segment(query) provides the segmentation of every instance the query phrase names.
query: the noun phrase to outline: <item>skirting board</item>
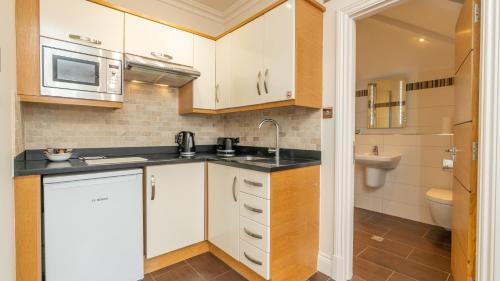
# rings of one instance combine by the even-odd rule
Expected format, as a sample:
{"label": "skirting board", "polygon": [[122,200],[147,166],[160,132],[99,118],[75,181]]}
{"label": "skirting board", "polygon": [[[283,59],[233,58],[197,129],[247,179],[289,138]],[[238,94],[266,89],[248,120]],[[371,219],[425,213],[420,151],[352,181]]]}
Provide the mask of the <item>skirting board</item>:
{"label": "skirting board", "polygon": [[348,277],[342,272],[344,259],[340,257],[335,257],[320,251],[318,255],[318,271],[326,275],[335,280],[342,281],[347,280],[351,280],[352,276]]}

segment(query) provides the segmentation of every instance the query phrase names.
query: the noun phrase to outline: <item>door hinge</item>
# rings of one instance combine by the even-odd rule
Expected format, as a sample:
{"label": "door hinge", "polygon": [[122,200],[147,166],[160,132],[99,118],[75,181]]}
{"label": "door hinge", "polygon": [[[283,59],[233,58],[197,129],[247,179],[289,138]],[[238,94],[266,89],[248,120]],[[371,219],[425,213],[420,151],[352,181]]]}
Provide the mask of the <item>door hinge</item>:
{"label": "door hinge", "polygon": [[478,3],[475,3],[474,6],[474,19],[475,23],[478,23],[480,20],[480,7]]}
{"label": "door hinge", "polygon": [[478,144],[477,142],[473,142],[472,145],[472,160],[476,161],[478,158]]}

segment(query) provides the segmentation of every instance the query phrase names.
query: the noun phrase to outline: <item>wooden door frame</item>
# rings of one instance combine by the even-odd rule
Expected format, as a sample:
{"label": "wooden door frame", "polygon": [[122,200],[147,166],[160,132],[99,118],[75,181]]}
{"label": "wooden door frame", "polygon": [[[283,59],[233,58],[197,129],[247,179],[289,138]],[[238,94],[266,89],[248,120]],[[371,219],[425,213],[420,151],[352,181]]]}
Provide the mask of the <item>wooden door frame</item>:
{"label": "wooden door frame", "polygon": [[[350,280],[353,275],[353,233],[354,187],[354,156],[355,106],[356,26],[355,21],[405,0],[338,0],[326,3],[327,8],[335,11],[331,15],[335,24],[335,63],[335,76],[334,99],[336,116],[334,142],[334,165],[333,252],[330,276],[338,281]],[[500,280],[500,205],[500,192],[496,192],[500,185],[500,147],[500,93],[494,91],[500,89],[500,22],[495,19],[500,18],[500,2],[496,0],[482,0],[482,5],[480,81],[480,113],[478,173],[478,216],[477,239],[476,280]]]}

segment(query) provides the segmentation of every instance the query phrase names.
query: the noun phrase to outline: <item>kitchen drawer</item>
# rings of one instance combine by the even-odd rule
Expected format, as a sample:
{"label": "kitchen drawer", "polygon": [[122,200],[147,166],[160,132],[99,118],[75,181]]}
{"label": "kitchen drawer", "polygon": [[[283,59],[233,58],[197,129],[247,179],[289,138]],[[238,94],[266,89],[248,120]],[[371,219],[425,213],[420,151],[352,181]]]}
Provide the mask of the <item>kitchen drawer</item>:
{"label": "kitchen drawer", "polygon": [[259,172],[251,170],[244,169],[240,169],[240,190],[246,193],[254,195],[263,198],[270,199],[270,174],[268,173]]}
{"label": "kitchen drawer", "polygon": [[247,218],[264,225],[269,227],[270,221],[270,202],[269,200],[258,197],[241,192],[240,193],[240,199],[239,197],[240,205],[240,215]]}
{"label": "kitchen drawer", "polygon": [[269,254],[264,252],[256,247],[240,239],[240,262],[244,264],[261,276],[267,280],[271,279],[270,278],[269,261]]}
{"label": "kitchen drawer", "polygon": [[258,223],[244,217],[240,217],[240,239],[241,239],[262,250],[269,253],[270,249],[270,228]]}

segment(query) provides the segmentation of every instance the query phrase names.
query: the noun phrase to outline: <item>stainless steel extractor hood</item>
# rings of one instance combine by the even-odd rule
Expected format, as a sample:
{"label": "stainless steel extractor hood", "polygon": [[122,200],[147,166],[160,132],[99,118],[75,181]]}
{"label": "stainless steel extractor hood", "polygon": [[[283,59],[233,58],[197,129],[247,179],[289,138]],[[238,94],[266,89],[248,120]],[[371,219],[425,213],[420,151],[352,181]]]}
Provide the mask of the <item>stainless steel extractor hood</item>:
{"label": "stainless steel extractor hood", "polygon": [[196,79],[202,74],[192,67],[175,64],[165,61],[155,60],[134,55],[126,54],[125,57],[125,64],[124,79],[127,81],[137,81],[154,84],[167,85],[171,87],[181,87],[195,79]]}

